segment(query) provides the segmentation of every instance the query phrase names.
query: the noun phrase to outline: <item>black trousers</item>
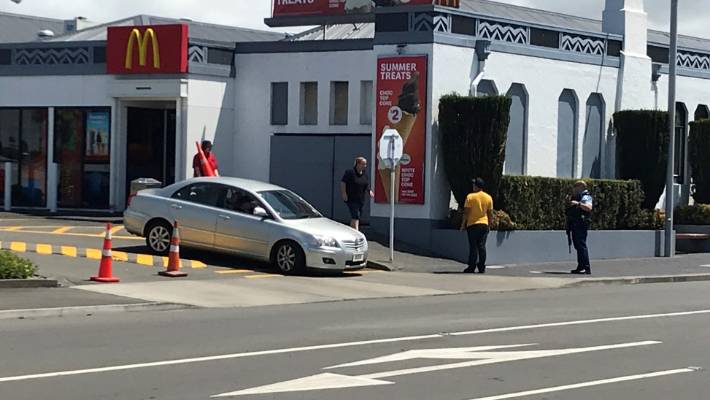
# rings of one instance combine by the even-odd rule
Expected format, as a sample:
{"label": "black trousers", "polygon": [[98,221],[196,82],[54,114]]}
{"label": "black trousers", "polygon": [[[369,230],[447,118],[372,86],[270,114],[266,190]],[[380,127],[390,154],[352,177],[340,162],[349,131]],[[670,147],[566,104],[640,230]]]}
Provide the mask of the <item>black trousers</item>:
{"label": "black trousers", "polygon": [[484,272],[486,265],[486,243],[489,232],[489,227],[485,224],[475,224],[468,227],[467,231],[470,249],[468,265],[470,269],[479,269],[479,271]]}
{"label": "black trousers", "polygon": [[588,225],[583,223],[577,223],[572,225],[572,236],[574,247],[577,253],[578,262],[577,267],[578,270],[591,270],[589,252],[587,244],[588,229],[589,229]]}

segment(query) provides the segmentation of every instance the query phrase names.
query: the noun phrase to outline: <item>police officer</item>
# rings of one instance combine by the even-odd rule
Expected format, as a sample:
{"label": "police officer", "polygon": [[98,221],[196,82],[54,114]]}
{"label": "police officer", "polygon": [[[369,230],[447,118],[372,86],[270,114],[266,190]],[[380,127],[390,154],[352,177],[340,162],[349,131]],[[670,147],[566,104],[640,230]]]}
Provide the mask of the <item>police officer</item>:
{"label": "police officer", "polygon": [[577,257],[578,261],[577,268],[571,271],[572,274],[591,274],[591,268],[587,243],[588,232],[591,222],[593,206],[593,199],[591,194],[587,189],[587,184],[583,181],[577,181],[574,186],[574,194],[570,200],[570,206],[567,211],[574,247],[577,253]]}

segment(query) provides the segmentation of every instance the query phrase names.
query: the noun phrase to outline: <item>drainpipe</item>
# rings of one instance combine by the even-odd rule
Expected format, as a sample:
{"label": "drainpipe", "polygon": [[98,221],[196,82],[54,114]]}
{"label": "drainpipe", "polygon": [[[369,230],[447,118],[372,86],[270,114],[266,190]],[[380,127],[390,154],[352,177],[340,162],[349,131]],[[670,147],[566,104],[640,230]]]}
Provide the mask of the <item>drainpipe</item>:
{"label": "drainpipe", "polygon": [[475,49],[476,55],[478,60],[478,64],[476,76],[471,83],[471,86],[469,91],[470,95],[475,97],[477,94],[477,87],[485,74],[485,69],[486,61],[491,52],[490,51],[490,46],[491,42],[487,40],[480,40],[476,42]]}

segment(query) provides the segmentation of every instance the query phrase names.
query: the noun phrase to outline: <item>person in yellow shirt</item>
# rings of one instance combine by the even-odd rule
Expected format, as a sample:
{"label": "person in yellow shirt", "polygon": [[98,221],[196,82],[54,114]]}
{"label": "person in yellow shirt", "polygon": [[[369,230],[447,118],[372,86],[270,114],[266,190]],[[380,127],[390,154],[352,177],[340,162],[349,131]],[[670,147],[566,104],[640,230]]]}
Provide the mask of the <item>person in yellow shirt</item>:
{"label": "person in yellow shirt", "polygon": [[467,196],[464,208],[464,213],[460,230],[467,230],[470,249],[469,254],[468,268],[465,269],[464,273],[475,273],[477,268],[480,273],[485,273],[486,267],[486,243],[487,239],[493,219],[493,201],[491,196],[484,192],[485,184],[484,179],[477,178],[472,181],[473,187],[473,192]]}

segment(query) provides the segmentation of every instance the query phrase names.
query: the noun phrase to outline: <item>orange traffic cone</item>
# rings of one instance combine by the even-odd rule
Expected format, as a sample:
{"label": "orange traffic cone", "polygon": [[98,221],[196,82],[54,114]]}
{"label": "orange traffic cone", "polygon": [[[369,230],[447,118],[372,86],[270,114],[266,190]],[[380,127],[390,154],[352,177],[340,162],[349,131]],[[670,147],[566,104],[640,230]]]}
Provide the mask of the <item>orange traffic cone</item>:
{"label": "orange traffic cone", "polygon": [[185,277],[189,274],[180,271],[181,264],[180,259],[179,248],[180,242],[179,231],[177,222],[175,222],[172,236],[171,243],[168,260],[168,266],[166,271],[159,272],[159,275],[163,276],[176,278],[177,277]]}
{"label": "orange traffic cone", "polygon": [[93,281],[104,283],[115,283],[120,282],[120,279],[112,276],[112,262],[111,243],[112,239],[111,232],[112,227],[110,223],[107,223],[105,237],[103,246],[102,257],[100,262],[99,275],[89,278]]}

